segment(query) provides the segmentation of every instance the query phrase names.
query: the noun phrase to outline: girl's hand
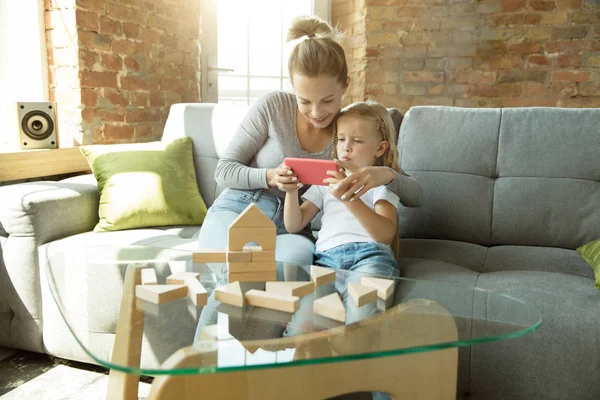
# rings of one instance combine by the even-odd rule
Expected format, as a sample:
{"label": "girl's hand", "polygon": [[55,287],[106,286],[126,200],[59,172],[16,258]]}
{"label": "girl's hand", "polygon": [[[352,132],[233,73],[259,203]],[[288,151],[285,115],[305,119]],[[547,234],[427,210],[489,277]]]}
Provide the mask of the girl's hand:
{"label": "girl's hand", "polygon": [[392,169],[387,167],[367,166],[359,166],[339,160],[335,160],[336,165],[346,170],[348,176],[340,181],[332,191],[333,195],[343,201],[352,201],[358,199],[369,190],[375,187],[388,184],[394,179],[395,175]]}
{"label": "girl's hand", "polygon": [[327,171],[327,173],[330,177],[323,180],[323,183],[327,183],[329,186],[329,190],[332,195],[338,199],[341,200],[342,193],[335,190],[335,189],[340,182],[347,177],[347,176],[342,168],[337,171]]}
{"label": "girl's hand", "polygon": [[278,167],[267,170],[267,174],[268,184],[269,187],[276,187],[285,192],[295,190],[302,186],[301,182],[299,182],[297,176],[290,167],[289,167],[283,163],[278,166]]}

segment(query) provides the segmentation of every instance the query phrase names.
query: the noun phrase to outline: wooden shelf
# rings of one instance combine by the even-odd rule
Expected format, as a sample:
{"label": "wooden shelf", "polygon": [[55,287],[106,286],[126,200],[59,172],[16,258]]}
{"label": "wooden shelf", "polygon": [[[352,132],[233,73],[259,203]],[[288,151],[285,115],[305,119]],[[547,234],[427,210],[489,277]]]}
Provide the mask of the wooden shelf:
{"label": "wooden shelf", "polygon": [[91,170],[86,159],[80,152],[78,147],[71,148],[31,150],[9,153],[0,153],[0,182],[4,182],[25,179],[81,172],[90,172]]}

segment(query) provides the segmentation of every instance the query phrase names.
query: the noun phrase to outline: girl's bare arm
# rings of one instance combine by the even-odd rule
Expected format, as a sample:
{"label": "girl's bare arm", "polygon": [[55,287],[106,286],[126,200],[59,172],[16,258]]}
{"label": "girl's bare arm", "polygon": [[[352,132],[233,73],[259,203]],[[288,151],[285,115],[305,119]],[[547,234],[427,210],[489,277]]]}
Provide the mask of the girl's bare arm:
{"label": "girl's bare arm", "polygon": [[299,203],[298,192],[296,189],[291,191],[287,191],[284,206],[284,222],[286,229],[289,233],[296,233],[302,231],[318,213],[319,212],[319,208],[311,202],[306,199],[301,206]]}
{"label": "girl's bare arm", "polygon": [[392,204],[385,200],[380,200],[375,203],[375,211],[368,207],[362,200],[358,199],[351,202],[347,201],[343,202],[346,206],[369,234],[375,241],[388,245],[392,243],[397,231],[397,210]]}

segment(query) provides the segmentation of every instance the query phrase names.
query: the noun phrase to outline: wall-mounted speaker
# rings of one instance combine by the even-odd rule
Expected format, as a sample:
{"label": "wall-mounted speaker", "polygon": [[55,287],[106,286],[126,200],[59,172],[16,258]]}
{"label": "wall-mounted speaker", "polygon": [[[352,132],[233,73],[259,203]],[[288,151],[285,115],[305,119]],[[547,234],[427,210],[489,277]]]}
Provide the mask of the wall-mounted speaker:
{"label": "wall-mounted speaker", "polygon": [[56,116],[56,104],[52,102],[16,102],[16,113],[18,126],[20,149],[53,149],[58,148],[57,119]]}

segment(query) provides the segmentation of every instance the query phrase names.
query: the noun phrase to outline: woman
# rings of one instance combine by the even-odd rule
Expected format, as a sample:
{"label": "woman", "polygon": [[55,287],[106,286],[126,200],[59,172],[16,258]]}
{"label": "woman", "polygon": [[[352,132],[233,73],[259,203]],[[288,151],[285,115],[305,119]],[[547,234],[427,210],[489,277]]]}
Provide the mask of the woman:
{"label": "woman", "polygon": [[[289,74],[295,93],[273,92],[266,94],[253,105],[245,117],[217,166],[215,177],[219,186],[228,188],[215,201],[208,212],[199,235],[199,248],[225,248],[227,243],[227,230],[232,221],[252,202],[256,203],[263,213],[273,221],[277,228],[276,260],[301,264],[312,264],[315,241],[308,225],[300,234],[289,234],[285,228],[283,218],[283,203],[286,193],[278,188],[297,182],[297,176],[283,164],[284,157],[330,159],[332,153],[333,121],[340,110],[343,97],[350,84],[345,53],[338,41],[342,36],[326,22],[316,17],[300,17],[294,20],[288,34],[288,41],[297,40],[288,60]],[[400,198],[402,204],[409,207],[420,206],[422,202],[422,189],[415,180],[390,168],[379,166],[357,166],[337,160],[337,165],[350,171],[352,175],[342,180],[336,190],[336,195],[343,199],[359,197],[372,188],[385,185]],[[303,194],[308,187],[300,187],[299,195]]]}

